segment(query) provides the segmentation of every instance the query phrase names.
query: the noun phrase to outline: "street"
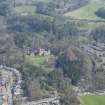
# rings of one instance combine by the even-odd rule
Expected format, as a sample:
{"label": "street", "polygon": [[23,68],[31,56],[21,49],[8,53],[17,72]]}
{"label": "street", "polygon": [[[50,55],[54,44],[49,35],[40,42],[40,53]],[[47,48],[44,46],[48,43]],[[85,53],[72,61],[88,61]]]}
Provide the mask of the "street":
{"label": "street", "polygon": [[[13,97],[14,95],[18,95],[22,93],[19,91],[17,93],[17,89],[18,91],[22,87],[20,85],[21,77],[20,73],[15,69],[6,67],[4,66],[0,66],[0,75],[1,73],[0,78],[0,94],[1,100],[0,98],[1,103],[0,104],[3,105],[13,105]],[[15,77],[17,82],[14,82],[14,77]],[[18,88],[16,88],[17,86],[18,84]]]}

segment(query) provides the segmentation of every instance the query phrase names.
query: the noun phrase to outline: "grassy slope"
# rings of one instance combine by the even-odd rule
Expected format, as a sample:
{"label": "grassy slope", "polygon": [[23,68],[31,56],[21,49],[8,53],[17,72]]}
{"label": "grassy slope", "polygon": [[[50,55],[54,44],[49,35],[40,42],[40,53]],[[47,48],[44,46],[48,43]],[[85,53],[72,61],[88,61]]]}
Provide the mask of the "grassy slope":
{"label": "grassy slope", "polygon": [[[34,15],[36,11],[36,7],[33,5],[20,5],[19,7],[19,5],[15,7],[14,10],[16,13],[22,13],[27,12],[33,15]],[[48,3],[46,2],[49,2],[49,0],[34,0],[34,2],[40,1]]]}
{"label": "grassy slope", "polygon": [[28,56],[27,54],[26,59],[26,61],[34,65],[42,65],[45,61],[46,63],[47,59],[51,58],[49,57],[51,56],[34,56],[36,57]]}
{"label": "grassy slope", "polygon": [[20,5],[22,6],[17,6],[14,8],[14,12],[17,14],[21,14],[20,15],[23,13],[29,13],[29,15],[36,16],[40,17],[54,19],[52,17],[47,15],[41,14],[36,13],[36,7],[31,5]]}
{"label": "grassy slope", "polygon": [[47,60],[53,57],[51,55],[47,56],[38,56],[34,57],[26,55],[25,60],[26,58],[25,62],[35,66],[37,66],[41,67],[48,72],[53,71],[55,69],[49,66],[48,66],[45,62],[49,61]]}
{"label": "grassy slope", "polygon": [[99,96],[93,95],[95,96],[83,96],[79,97],[79,98],[81,105],[105,105],[105,96]]}
{"label": "grassy slope", "polygon": [[89,4],[85,6],[80,8],[80,9],[70,12],[66,13],[65,16],[74,18],[79,19],[93,19],[96,20],[94,19],[99,20],[102,18],[97,17],[95,14],[96,11],[100,8],[105,6],[105,3],[102,2],[98,0],[97,1],[95,0],[91,0]]}
{"label": "grassy slope", "polygon": [[32,5],[28,6],[30,5],[24,5],[20,6],[16,6],[14,9],[15,12],[18,13],[28,12],[29,13],[34,14],[36,9],[35,6],[30,6]]}

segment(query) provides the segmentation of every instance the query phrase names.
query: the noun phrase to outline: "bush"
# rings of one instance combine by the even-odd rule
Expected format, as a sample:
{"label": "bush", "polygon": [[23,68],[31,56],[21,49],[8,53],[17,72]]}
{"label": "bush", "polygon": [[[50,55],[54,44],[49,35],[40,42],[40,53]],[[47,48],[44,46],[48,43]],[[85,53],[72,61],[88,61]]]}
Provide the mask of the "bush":
{"label": "bush", "polygon": [[105,18],[105,8],[99,8],[97,12],[96,11],[96,15],[102,18]]}

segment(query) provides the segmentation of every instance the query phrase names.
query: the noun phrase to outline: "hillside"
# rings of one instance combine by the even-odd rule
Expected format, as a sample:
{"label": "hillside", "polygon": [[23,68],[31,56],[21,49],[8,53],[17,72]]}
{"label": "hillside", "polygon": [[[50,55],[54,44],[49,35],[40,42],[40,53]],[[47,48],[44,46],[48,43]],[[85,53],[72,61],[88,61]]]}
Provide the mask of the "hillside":
{"label": "hillside", "polygon": [[66,13],[65,16],[68,17],[76,19],[83,19],[96,20],[102,20],[102,18],[97,17],[95,13],[98,9],[104,7],[105,5],[105,3],[99,0],[91,0],[87,5],[80,8],[71,12]]}
{"label": "hillside", "polygon": [[[97,94],[93,96],[87,95],[78,97],[79,94],[88,93],[96,93],[100,90],[104,95],[105,85],[105,19],[103,19],[95,15],[96,11],[101,15],[105,14],[104,5],[105,7],[104,1],[100,0],[10,0],[12,1],[4,0],[0,0],[1,5],[0,6],[0,65],[3,65],[3,67],[12,67],[15,72],[19,71],[18,77],[20,74],[22,81],[21,87],[17,86],[12,94],[16,98],[11,100],[15,101],[15,105],[21,105],[25,105],[25,101],[31,105],[33,102],[37,102],[40,100],[55,98],[57,95],[57,101],[59,101],[60,105],[81,105],[98,105],[101,103],[105,105],[104,96],[98,96]],[[23,92],[20,100],[20,90],[18,90],[18,87],[22,88]],[[0,86],[5,85],[5,80],[2,84],[2,76],[0,79]],[[55,104],[51,101],[52,102],[46,102],[50,105]],[[13,93],[18,91],[19,95],[18,96],[16,92],[16,97]],[[3,98],[5,95],[3,91],[3,95],[0,98]],[[10,88],[11,93],[13,88]]]}
{"label": "hillside", "polygon": [[[74,10],[80,8],[80,7],[85,5],[87,4],[89,0],[70,0],[64,1],[66,0],[59,1],[61,0],[56,0],[54,3],[53,0],[32,0],[28,1],[26,0],[22,1],[14,0],[16,1],[11,1],[13,2],[12,7],[13,5],[12,12],[15,13],[24,15],[24,13],[27,14],[35,15],[33,14],[37,13],[46,15],[50,15],[50,16],[54,15],[54,13],[60,14],[64,14],[65,12]],[[60,2],[62,3],[59,3]]]}

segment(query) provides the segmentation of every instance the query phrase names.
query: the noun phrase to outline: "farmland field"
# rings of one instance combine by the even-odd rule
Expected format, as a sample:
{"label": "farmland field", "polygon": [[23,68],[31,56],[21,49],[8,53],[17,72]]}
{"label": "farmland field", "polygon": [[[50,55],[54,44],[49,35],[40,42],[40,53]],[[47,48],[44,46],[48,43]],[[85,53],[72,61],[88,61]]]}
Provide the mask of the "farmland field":
{"label": "farmland field", "polygon": [[103,2],[98,1],[100,0],[91,0],[88,4],[78,9],[71,12],[66,13],[65,15],[66,17],[70,17],[76,19],[89,19],[96,20],[100,20],[103,19],[95,15],[95,12],[100,8],[105,7],[105,3]]}
{"label": "farmland field", "polygon": [[89,95],[87,96],[80,96],[79,98],[81,105],[105,105],[105,96],[100,96],[92,95],[94,96]]}

